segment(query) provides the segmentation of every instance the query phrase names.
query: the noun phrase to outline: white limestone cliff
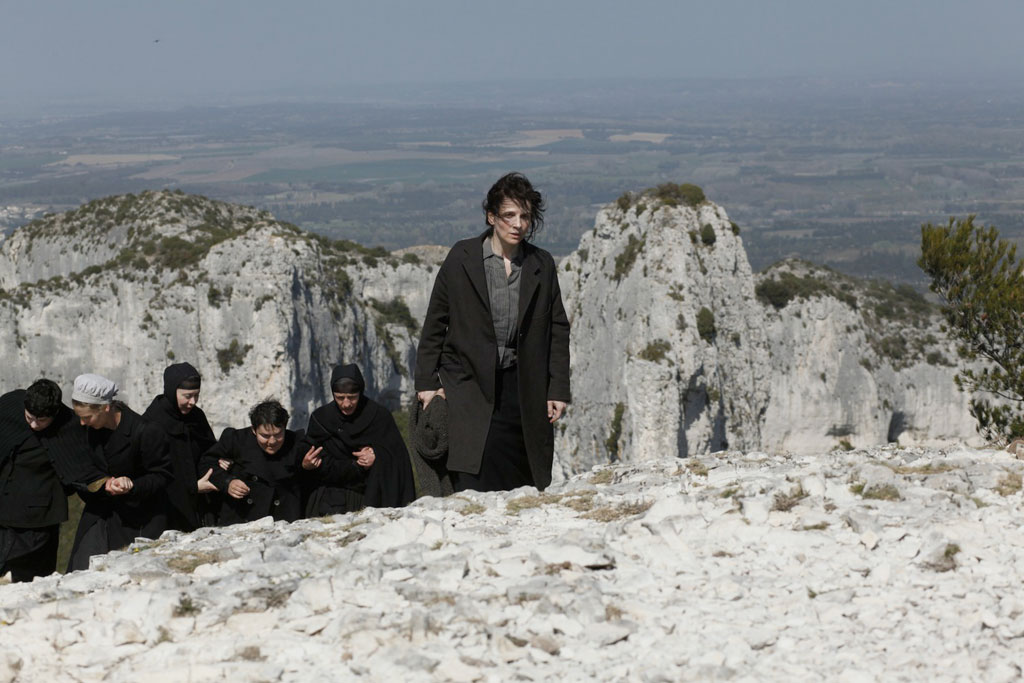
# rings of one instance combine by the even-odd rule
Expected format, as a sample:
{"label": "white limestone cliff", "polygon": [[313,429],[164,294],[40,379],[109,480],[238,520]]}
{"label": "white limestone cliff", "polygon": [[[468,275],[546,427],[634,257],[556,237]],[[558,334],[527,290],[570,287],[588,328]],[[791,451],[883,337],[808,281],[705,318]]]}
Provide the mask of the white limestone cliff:
{"label": "white limestone cliff", "polygon": [[[864,283],[809,264],[786,262],[758,276],[752,273],[737,229],[721,207],[707,201],[653,191],[629,195],[598,213],[594,228],[562,263],[560,277],[571,324],[573,404],[556,431],[556,477],[615,460],[703,454],[729,448],[813,452],[839,445],[977,443],[965,396],[954,389],[951,344],[939,330],[934,311],[912,292],[876,283]],[[140,412],[162,388],[161,372],[169,362],[188,360],[205,375],[202,403],[215,429],[244,423],[247,407],[267,396],[279,396],[294,413],[293,426],[304,426],[310,410],[325,400],[330,369],[338,360],[361,363],[371,394],[395,409],[412,400],[416,340],[443,247],[419,247],[393,253],[315,236],[257,210],[170,191],[98,199],[74,211],[33,221],[0,244],[0,360],[4,392],[48,375],[68,390],[75,375],[91,370],[120,382],[125,400]]]}
{"label": "white limestone cliff", "polygon": [[19,229],[0,248],[0,344],[5,390],[26,385],[40,375],[56,379],[70,394],[70,384],[79,372],[100,372],[121,384],[123,398],[140,413],[162,388],[162,372],[167,363],[188,360],[204,374],[204,407],[215,429],[243,424],[248,407],[266,396],[279,397],[293,412],[295,425],[304,425],[309,412],[328,398],[327,383],[334,362],[360,362],[371,392],[397,409],[401,397],[412,394],[409,373],[415,330],[425,310],[424,284],[431,281],[434,267],[415,257],[398,258],[378,250],[317,238],[255,210],[168,192],[97,200],[78,210]]}
{"label": "white limestone cliff", "polygon": [[631,460],[700,454],[730,448],[809,452],[841,444],[847,447],[877,445],[896,440],[906,444],[934,444],[955,441],[978,442],[966,398],[953,384],[952,345],[941,331],[936,311],[910,290],[880,283],[864,283],[809,264],[784,263],[756,277],[751,271],[737,227],[716,204],[650,192],[624,197],[598,213],[594,230],[584,235],[578,249],[561,263],[561,283],[572,326],[573,407],[556,435],[557,470],[563,475],[628,454]]}

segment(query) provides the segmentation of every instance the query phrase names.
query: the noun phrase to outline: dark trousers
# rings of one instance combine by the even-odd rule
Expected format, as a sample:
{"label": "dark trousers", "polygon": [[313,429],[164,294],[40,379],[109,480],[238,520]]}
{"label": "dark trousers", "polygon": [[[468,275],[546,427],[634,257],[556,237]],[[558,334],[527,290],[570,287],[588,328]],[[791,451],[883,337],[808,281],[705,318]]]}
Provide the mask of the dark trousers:
{"label": "dark trousers", "polygon": [[27,529],[4,527],[0,527],[0,575],[11,572],[13,582],[27,582],[38,576],[47,576],[55,571],[59,537],[59,524],[45,527]]}
{"label": "dark trousers", "polygon": [[476,475],[462,472],[451,472],[454,491],[474,490],[479,491],[504,491],[524,486],[535,486],[530,468],[524,440],[518,393],[518,380],[516,367],[498,371],[496,378],[496,402],[484,448],[480,471]]}

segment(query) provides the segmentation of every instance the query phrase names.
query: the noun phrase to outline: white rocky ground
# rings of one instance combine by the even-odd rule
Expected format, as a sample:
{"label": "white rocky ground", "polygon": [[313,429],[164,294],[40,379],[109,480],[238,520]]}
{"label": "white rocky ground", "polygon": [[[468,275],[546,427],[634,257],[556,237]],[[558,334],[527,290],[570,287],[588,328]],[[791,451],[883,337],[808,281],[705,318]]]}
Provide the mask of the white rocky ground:
{"label": "white rocky ground", "polygon": [[963,449],[941,450],[880,448],[802,457],[733,452],[686,460],[664,459],[604,468],[563,481],[541,496],[530,490],[420,500],[405,510],[375,510],[287,525],[266,520],[230,528],[167,536],[94,561],[94,570],[0,587],[0,681],[367,680],[395,681],[604,680],[1018,680],[1024,667],[1024,539],[1019,522],[1021,463],[1006,453]]}

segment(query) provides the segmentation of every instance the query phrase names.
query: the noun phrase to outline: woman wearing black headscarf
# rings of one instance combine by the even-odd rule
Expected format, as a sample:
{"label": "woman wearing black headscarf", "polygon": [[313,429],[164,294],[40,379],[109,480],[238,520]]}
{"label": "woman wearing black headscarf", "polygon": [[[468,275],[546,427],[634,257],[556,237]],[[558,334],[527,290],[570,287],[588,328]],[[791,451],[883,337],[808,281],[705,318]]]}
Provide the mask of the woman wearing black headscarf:
{"label": "woman wearing black headscarf", "polygon": [[304,458],[302,465],[310,491],[306,507],[307,517],[350,512],[366,507],[398,507],[406,505],[415,498],[414,483],[408,451],[390,411],[364,395],[365,383],[359,368],[354,364],[335,366],[331,379],[332,401],[316,409],[310,418],[306,436],[312,443],[324,449],[319,455]]}
{"label": "woman wearing black headscarf", "polygon": [[173,478],[167,489],[168,503],[168,528],[191,532],[200,526],[212,524],[207,497],[201,494],[217,491],[210,481],[211,469],[199,476],[198,465],[199,458],[217,442],[204,412],[196,406],[201,387],[201,378],[197,369],[186,362],[171,365],[164,370],[164,393],[155,397],[143,416],[161,427],[168,437]]}

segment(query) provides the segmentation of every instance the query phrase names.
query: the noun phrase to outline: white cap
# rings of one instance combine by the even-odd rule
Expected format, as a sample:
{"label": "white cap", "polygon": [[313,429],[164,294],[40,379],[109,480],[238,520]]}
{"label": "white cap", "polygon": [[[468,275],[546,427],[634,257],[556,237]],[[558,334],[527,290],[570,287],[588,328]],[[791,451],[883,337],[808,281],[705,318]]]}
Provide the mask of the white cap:
{"label": "white cap", "polygon": [[118,392],[118,386],[110,380],[97,374],[86,373],[75,378],[72,396],[72,400],[77,402],[101,405],[110,404]]}

